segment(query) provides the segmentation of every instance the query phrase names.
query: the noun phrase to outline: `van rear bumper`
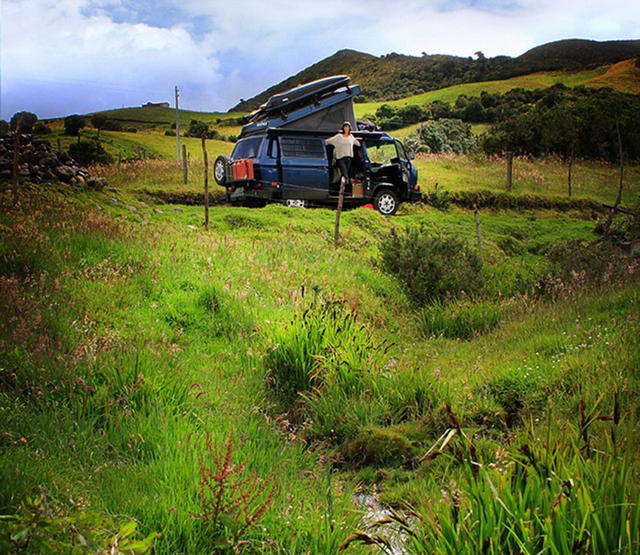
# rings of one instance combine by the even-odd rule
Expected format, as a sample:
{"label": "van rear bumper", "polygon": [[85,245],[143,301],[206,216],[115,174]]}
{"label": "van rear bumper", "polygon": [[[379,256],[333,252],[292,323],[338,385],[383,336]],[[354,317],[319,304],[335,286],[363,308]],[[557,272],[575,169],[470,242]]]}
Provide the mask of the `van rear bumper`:
{"label": "van rear bumper", "polygon": [[264,187],[260,182],[235,182],[228,186],[226,197],[227,201],[233,204],[251,204],[257,201],[265,201],[277,198],[281,195],[279,186],[275,187]]}

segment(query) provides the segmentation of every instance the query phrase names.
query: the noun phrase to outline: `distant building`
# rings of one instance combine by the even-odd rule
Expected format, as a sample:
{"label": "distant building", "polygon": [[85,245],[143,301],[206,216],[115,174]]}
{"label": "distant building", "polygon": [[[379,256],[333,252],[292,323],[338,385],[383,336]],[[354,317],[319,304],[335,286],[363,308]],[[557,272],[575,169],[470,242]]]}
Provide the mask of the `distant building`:
{"label": "distant building", "polygon": [[164,102],[156,103],[148,102],[141,107],[145,108],[167,108],[171,107],[169,102]]}

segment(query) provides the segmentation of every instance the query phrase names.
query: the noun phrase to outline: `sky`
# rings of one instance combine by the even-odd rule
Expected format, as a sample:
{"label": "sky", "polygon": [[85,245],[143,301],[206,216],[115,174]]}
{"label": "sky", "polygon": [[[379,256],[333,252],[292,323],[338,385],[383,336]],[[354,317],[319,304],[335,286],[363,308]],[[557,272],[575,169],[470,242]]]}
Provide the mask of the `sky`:
{"label": "sky", "polygon": [[140,105],[149,102],[168,102],[175,107],[174,88],[180,88],[180,109],[226,112],[243,98],[248,98],[346,47],[378,56],[394,52],[410,55],[447,54],[468,57],[481,50],[487,57],[505,55],[514,57],[547,42],[571,38],[602,40],[640,39],[640,1],[634,0],[155,0],[2,0],[0,10],[0,118],[7,120],[18,111],[31,111],[41,119]]}

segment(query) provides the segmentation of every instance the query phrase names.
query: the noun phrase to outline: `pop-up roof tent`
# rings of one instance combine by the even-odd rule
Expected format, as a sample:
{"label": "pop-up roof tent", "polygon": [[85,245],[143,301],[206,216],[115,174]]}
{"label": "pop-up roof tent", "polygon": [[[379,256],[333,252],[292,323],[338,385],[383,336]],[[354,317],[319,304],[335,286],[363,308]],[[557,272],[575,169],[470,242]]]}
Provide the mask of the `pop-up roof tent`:
{"label": "pop-up roof tent", "polygon": [[346,121],[351,122],[352,128],[356,129],[356,120],[353,105],[353,98],[361,91],[358,86],[348,86],[351,78],[343,75],[326,78],[303,85],[277,95],[272,96],[269,100],[247,118],[249,123],[242,128],[241,138],[258,133],[263,133],[269,129],[283,128],[334,133],[340,130],[342,123]]}

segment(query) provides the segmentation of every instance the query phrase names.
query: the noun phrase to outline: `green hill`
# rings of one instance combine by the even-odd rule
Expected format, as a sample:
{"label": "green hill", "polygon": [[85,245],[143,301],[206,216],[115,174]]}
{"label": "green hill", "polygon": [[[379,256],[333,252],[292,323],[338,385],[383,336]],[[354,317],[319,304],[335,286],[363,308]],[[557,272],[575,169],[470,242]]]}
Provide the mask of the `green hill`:
{"label": "green hill", "polygon": [[506,80],[540,72],[556,72],[594,70],[601,66],[608,66],[640,56],[640,40],[602,42],[583,40],[563,40],[537,47],[516,58],[501,56],[486,58],[479,51],[476,58],[425,54],[420,57],[410,56],[394,53],[379,57],[350,50],[341,50],[332,56],[321,61],[256,96],[237,105],[232,111],[250,111],[262,104],[271,96],[301,84],[332,75],[347,74],[351,76],[352,82],[361,85],[363,92],[360,98],[364,101],[389,101],[461,84]]}
{"label": "green hill", "polygon": [[551,87],[556,84],[562,84],[568,87],[584,86],[591,87],[610,87],[620,91],[636,94],[640,94],[640,71],[634,59],[617,63],[578,71],[553,71],[535,73],[503,80],[487,81],[456,85],[396,100],[361,103],[356,104],[356,116],[361,117],[365,114],[375,112],[383,103],[398,107],[410,105],[423,105],[436,101],[452,103],[461,95],[469,97],[479,97],[483,91],[489,93],[505,93],[512,89],[521,88],[527,90],[532,90]]}

